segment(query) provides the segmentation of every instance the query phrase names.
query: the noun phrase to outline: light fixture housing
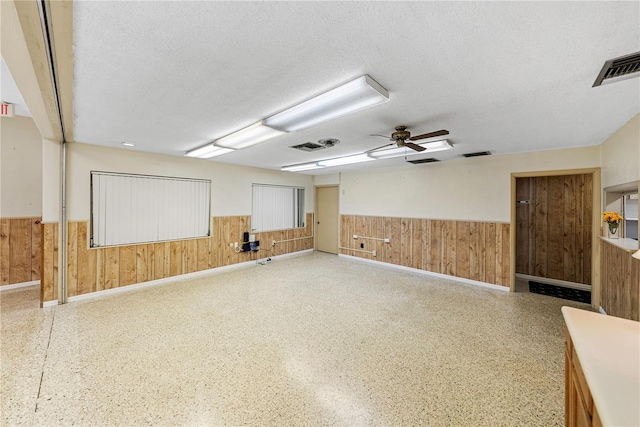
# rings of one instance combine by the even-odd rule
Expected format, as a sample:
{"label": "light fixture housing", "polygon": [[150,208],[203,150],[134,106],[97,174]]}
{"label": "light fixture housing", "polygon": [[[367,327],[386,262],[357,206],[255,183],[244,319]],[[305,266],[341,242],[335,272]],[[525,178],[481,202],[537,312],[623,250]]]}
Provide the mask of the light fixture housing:
{"label": "light fixture housing", "polygon": [[332,120],[388,101],[389,97],[388,91],[367,75],[363,75],[343,85],[294,106],[270,117],[264,121],[267,126],[289,132],[297,131]]}
{"label": "light fixture housing", "polygon": [[121,143],[123,146],[130,147],[135,147],[135,144],[130,142],[123,142]]}
{"label": "light fixture housing", "polygon": [[262,119],[261,121],[214,141],[217,146],[235,149],[240,149],[249,147],[269,140],[282,135],[287,132],[279,130],[266,125]]}
{"label": "light fixture housing", "polygon": [[416,144],[427,149],[425,151],[419,152],[406,147],[401,147],[382,149],[369,152],[369,155],[377,159],[383,159],[406,156],[410,156],[435,152],[453,149],[453,145],[446,139],[419,144]]}
{"label": "light fixture housing", "polygon": [[281,168],[281,171],[286,171],[293,172],[309,170],[318,169],[324,168],[326,166],[321,166],[316,163],[318,162],[310,162],[312,163],[308,163],[286,166]]}
{"label": "light fixture housing", "polygon": [[206,159],[215,157],[224,154],[235,151],[234,149],[223,147],[217,146],[212,143],[206,145],[189,151],[185,153],[185,156],[190,157],[201,158]]}
{"label": "light fixture housing", "polygon": [[341,157],[330,159],[318,161],[317,165],[327,167],[344,165],[376,160],[376,159],[369,156],[365,153],[361,153],[363,154],[359,154]]}

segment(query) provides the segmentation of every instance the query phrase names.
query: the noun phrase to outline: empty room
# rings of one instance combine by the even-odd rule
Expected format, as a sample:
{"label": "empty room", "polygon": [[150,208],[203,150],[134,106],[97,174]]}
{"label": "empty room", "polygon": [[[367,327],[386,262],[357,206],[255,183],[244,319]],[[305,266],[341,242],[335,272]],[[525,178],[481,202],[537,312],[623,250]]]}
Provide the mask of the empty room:
{"label": "empty room", "polygon": [[638,244],[638,190],[640,183],[640,2],[302,2],[3,0],[0,4],[0,424],[4,426],[92,425],[405,426],[640,426],[640,252]]}

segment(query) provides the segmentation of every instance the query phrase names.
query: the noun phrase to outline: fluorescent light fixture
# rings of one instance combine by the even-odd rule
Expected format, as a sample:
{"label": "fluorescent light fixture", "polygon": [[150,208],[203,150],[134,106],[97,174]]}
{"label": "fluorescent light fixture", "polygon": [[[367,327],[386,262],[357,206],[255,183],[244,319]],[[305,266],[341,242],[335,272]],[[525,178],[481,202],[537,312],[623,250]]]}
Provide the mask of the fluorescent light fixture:
{"label": "fluorescent light fixture", "polygon": [[318,161],[317,165],[327,167],[336,166],[357,163],[368,161],[372,161],[376,159],[370,157],[365,153],[362,154],[360,154],[330,159]]}
{"label": "fluorescent light fixture", "polygon": [[418,144],[416,144],[426,148],[426,151],[419,152],[407,147],[401,147],[386,149],[382,149],[370,152],[369,155],[377,159],[384,159],[405,156],[411,156],[421,154],[432,153],[437,151],[441,151],[453,149],[453,147],[447,139]]}
{"label": "fluorescent light fixture", "polygon": [[220,147],[211,143],[206,145],[187,152],[185,156],[189,157],[193,157],[206,159],[214,157],[231,152],[236,151],[230,148]]}
{"label": "fluorescent light fixture", "polygon": [[285,132],[266,126],[262,120],[258,122],[215,141],[216,145],[227,148],[240,149],[255,145],[285,134]]}
{"label": "fluorescent light fixture", "polygon": [[308,163],[295,165],[287,166],[281,168],[281,171],[288,171],[292,172],[309,170],[323,168],[325,167],[317,164],[317,162],[311,162],[313,163]]}
{"label": "fluorescent light fixture", "polygon": [[128,142],[122,142],[123,147],[124,146],[131,147],[135,147],[135,144]]}
{"label": "fluorescent light fixture", "polygon": [[315,97],[268,118],[264,122],[268,126],[290,132],[301,130],[318,124],[356,112],[381,103],[387,102],[389,98],[389,92],[367,75],[363,75],[343,85]]}

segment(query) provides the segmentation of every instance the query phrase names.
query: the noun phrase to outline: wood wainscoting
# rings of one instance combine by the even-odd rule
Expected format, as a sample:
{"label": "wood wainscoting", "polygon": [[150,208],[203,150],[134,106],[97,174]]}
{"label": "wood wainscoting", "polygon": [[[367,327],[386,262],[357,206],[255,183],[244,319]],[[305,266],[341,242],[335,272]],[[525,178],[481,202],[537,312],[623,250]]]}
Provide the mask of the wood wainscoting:
{"label": "wood wainscoting", "polygon": [[582,174],[530,177],[517,177],[516,182],[516,200],[530,202],[516,204],[516,273],[591,285],[593,190],[593,173]]}
{"label": "wood wainscoting", "polygon": [[41,217],[29,217],[25,218],[0,218],[0,286],[40,280],[41,272],[41,258],[40,254],[41,240]]}
{"label": "wood wainscoting", "polygon": [[[342,254],[350,255],[433,272],[509,287],[510,283],[510,225],[506,223],[459,221],[407,218],[346,215],[341,215],[340,245]],[[390,239],[389,244],[379,240],[353,239],[353,235]],[[376,251],[376,257],[355,250]]]}
{"label": "wood wainscoting", "polygon": [[[68,221],[67,260],[67,297],[75,296],[209,269],[313,248],[313,214],[309,213],[306,217],[305,228],[282,230],[259,233],[254,233],[260,242],[260,252],[237,252],[228,244],[242,241],[244,232],[250,230],[250,216],[216,217],[211,218],[211,237],[142,244],[137,244],[95,248],[89,248],[89,221]],[[46,277],[55,279],[43,281],[43,301],[57,300],[57,264],[47,262],[47,252],[55,248],[45,242],[43,255]],[[291,239],[299,239],[272,245],[272,240],[281,241]],[[56,261],[58,256],[51,255]]]}
{"label": "wood wainscoting", "polygon": [[602,239],[601,243],[601,296],[600,305],[608,315],[624,318],[636,321],[640,320],[640,260],[633,258],[629,252]]}

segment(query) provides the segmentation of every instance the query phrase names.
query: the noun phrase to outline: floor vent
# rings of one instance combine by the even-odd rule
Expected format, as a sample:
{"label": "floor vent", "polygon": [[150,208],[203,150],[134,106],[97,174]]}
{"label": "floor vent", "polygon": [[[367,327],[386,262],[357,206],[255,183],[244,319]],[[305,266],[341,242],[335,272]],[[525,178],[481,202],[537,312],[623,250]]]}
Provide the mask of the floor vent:
{"label": "floor vent", "polygon": [[290,147],[292,148],[308,152],[324,149],[326,148],[326,146],[318,143],[311,142],[308,142],[301,144]]}
{"label": "floor vent", "polygon": [[598,75],[593,85],[593,87],[599,86],[603,84],[610,83],[632,77],[640,76],[640,51],[632,54],[623,56],[606,61],[602,69]]}
{"label": "floor vent", "polygon": [[491,155],[490,151],[479,151],[481,152],[469,153],[463,154],[463,156],[467,158],[474,157],[486,156]]}
{"label": "floor vent", "polygon": [[425,159],[411,160],[407,160],[407,162],[414,164],[420,164],[427,163],[437,162],[441,161],[435,158],[427,158]]}

